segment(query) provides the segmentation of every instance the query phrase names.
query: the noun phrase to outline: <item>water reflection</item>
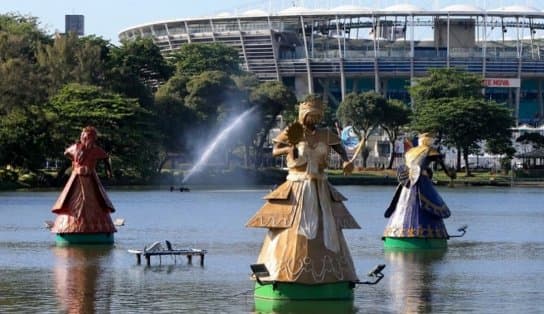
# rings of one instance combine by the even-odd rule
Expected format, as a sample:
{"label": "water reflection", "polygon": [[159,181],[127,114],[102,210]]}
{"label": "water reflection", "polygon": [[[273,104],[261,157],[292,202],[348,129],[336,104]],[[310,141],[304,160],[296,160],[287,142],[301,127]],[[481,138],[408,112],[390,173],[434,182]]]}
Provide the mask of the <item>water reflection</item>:
{"label": "water reflection", "polygon": [[446,250],[419,251],[394,251],[385,250],[385,258],[390,270],[389,279],[389,286],[392,298],[392,305],[395,313],[432,313],[433,282],[437,277],[434,270],[434,266],[444,257]]}
{"label": "water reflection", "polygon": [[94,313],[98,310],[103,311],[110,308],[113,285],[111,281],[111,276],[104,276],[104,265],[109,262],[104,259],[108,259],[112,249],[111,246],[80,246],[76,247],[55,247],[54,252],[56,259],[54,270],[54,274],[56,289],[58,300],[63,312],[70,313]]}
{"label": "water reflection", "polygon": [[280,313],[284,314],[288,313],[293,314],[305,314],[309,313],[318,314],[332,313],[339,314],[355,313],[356,311],[353,300],[343,301],[285,301],[275,300],[255,299],[255,313]]}

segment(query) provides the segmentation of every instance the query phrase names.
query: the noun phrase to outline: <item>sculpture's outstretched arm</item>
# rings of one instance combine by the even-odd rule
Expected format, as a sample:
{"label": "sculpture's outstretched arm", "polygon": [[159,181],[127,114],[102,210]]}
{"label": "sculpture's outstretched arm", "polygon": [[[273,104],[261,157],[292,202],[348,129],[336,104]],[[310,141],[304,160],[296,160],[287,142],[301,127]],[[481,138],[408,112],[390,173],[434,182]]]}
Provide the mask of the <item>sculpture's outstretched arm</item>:
{"label": "sculpture's outstretched arm", "polygon": [[107,177],[110,178],[112,177],[112,171],[111,162],[109,158],[109,157],[104,159],[105,169]]}
{"label": "sculpture's outstretched arm", "polygon": [[347,153],[343,145],[341,144],[336,144],[331,146],[340,156],[343,162],[343,170],[344,174],[350,174],[353,170],[354,169],[353,162],[348,159]]}

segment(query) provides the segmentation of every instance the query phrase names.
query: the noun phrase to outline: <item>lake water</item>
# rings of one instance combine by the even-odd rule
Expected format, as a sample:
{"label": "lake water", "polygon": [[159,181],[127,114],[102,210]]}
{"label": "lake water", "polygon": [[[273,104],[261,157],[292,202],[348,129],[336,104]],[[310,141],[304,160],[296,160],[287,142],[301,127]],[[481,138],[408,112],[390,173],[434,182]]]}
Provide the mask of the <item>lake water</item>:
{"label": "lake water", "polygon": [[[263,204],[262,198],[268,191],[263,186],[250,188],[194,189],[190,192],[171,192],[167,190],[107,190],[117,210],[113,218],[124,218],[127,224],[119,228],[113,248],[55,248],[54,235],[42,226],[44,221],[55,219],[50,209],[60,192],[0,192],[0,312],[5,313],[111,313],[171,313],[175,312],[208,313],[255,313],[249,265],[255,262],[265,233],[264,229],[245,228],[244,224]],[[384,280],[373,286],[363,285],[356,287],[354,303],[338,304],[333,302],[301,303],[276,309],[278,312],[325,313],[536,313],[544,313],[544,197],[541,188],[438,188],[452,211],[452,216],[445,221],[450,234],[455,234],[458,226],[469,224],[468,233],[462,238],[451,239],[447,250],[427,254],[384,252],[381,235],[386,222],[382,215],[394,192],[394,187],[354,186],[338,186],[339,190],[350,199],[345,203],[363,229],[344,231],[360,280],[367,280],[366,273],[377,264],[386,264]],[[152,258],[150,267],[136,264],[136,257],[128,253],[127,249],[141,249],[152,242],[169,240],[175,248],[199,248],[208,250],[204,267],[199,266],[198,257],[190,265],[181,257]]]}

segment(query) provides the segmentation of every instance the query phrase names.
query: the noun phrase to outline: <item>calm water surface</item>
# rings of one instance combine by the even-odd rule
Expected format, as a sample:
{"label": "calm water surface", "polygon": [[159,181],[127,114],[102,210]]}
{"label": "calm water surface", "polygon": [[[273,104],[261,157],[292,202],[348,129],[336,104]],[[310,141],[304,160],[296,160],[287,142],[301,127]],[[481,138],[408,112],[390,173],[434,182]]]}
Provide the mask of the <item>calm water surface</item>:
{"label": "calm water surface", "polygon": [[[211,313],[251,313],[256,311],[251,289],[249,264],[256,261],[265,230],[244,228],[244,224],[263,203],[262,198],[268,191],[262,187],[225,189],[193,189],[189,194],[164,190],[107,190],[117,210],[113,218],[125,218],[127,225],[119,227],[114,248],[62,248],[54,246],[54,235],[44,228],[43,221],[55,219],[50,209],[60,192],[0,192],[0,312],[5,313],[110,313],[165,313],[180,312]],[[340,186],[339,190],[350,199],[345,203],[363,229],[344,231],[361,281],[366,279],[366,273],[377,264],[387,264],[384,280],[377,285],[356,287],[354,303],[300,303],[277,308],[277,312],[318,313],[538,313],[544,313],[544,197],[542,188],[441,188],[440,192],[452,211],[452,216],[444,222],[452,235],[461,224],[469,224],[466,237],[450,240],[448,251],[423,254],[384,252],[380,237],[386,222],[382,215],[394,192],[394,187]],[[128,253],[127,249],[140,249],[151,242],[169,240],[175,248],[200,248],[208,250],[204,267],[200,267],[197,258],[191,266],[182,258],[165,257],[153,260],[151,267],[136,264],[136,258]],[[266,310],[266,306],[258,305],[257,311]]]}

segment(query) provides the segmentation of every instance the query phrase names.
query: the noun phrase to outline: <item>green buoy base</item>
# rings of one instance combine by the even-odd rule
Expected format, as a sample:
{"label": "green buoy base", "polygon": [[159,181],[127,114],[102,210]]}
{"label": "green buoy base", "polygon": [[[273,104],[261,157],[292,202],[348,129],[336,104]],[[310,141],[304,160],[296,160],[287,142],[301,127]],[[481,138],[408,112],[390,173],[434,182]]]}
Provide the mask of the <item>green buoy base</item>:
{"label": "green buoy base", "polygon": [[266,282],[262,284],[256,282],[254,294],[255,299],[274,300],[286,300],[290,301],[297,300],[353,300],[353,289],[354,285],[350,282],[343,282],[309,285],[311,284],[303,284],[287,282]]}
{"label": "green buoy base", "polygon": [[311,301],[305,300],[306,301],[298,300],[275,300],[255,298],[255,312],[258,313],[355,313],[354,302],[353,300],[315,300]]}
{"label": "green buoy base", "polygon": [[61,246],[65,245],[84,244],[114,244],[114,237],[113,233],[57,233],[56,236],[56,244]]}
{"label": "green buoy base", "polygon": [[447,248],[447,239],[443,238],[402,238],[384,237],[384,247],[387,249],[409,249],[407,250],[416,249],[421,249],[423,250],[428,249],[443,249]]}

